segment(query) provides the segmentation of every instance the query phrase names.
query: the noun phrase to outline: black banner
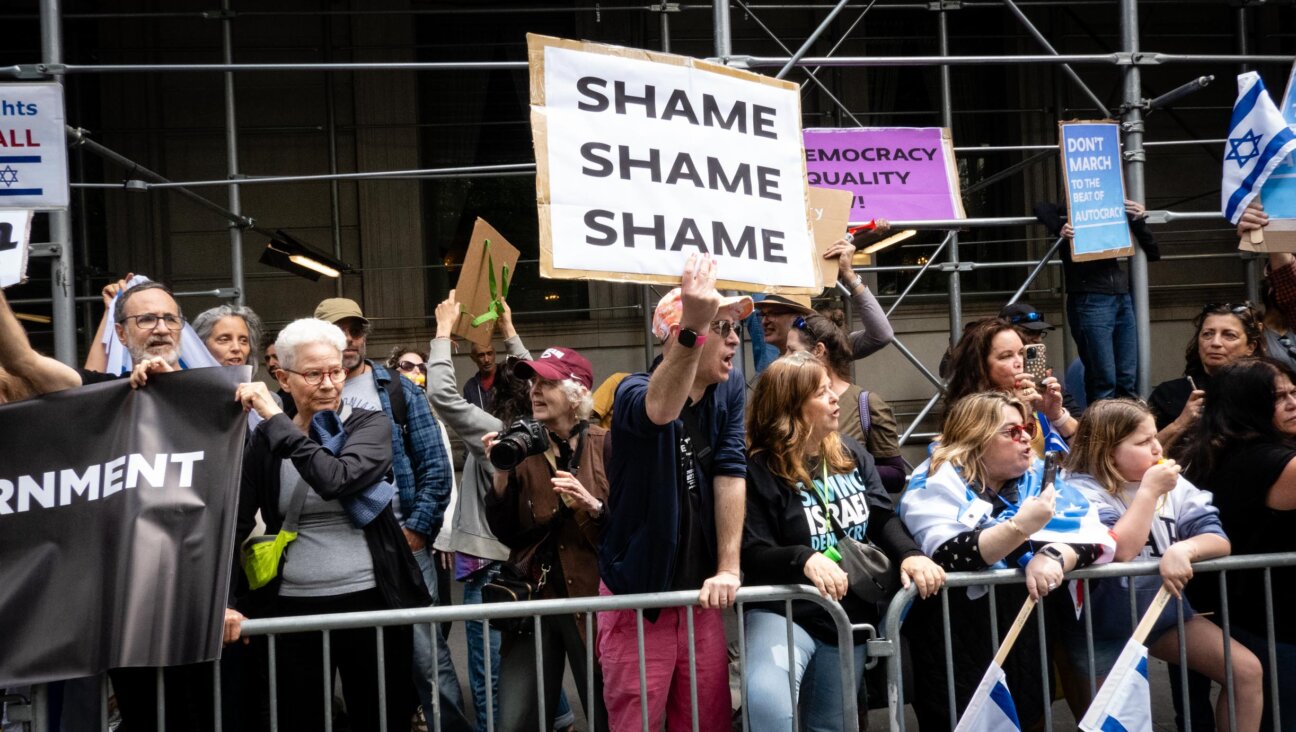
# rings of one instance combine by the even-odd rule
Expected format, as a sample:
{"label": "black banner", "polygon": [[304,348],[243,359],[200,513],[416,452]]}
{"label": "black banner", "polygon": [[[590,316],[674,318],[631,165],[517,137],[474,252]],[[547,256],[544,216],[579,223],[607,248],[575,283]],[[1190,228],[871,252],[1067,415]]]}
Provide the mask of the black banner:
{"label": "black banner", "polygon": [[200,369],[151,376],[146,387],[132,391],[126,378],[0,406],[0,687],[87,676],[116,667],[175,665],[215,659],[219,654],[224,609],[226,605],[246,420],[234,396],[236,384],[246,378],[246,367]]}

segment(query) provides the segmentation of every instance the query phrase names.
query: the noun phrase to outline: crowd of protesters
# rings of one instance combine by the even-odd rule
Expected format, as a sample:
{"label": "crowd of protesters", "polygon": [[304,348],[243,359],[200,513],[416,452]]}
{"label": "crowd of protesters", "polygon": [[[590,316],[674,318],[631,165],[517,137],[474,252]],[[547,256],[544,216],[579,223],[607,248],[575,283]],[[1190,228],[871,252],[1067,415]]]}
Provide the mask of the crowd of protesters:
{"label": "crowd of protesters", "polygon": [[[265,639],[240,639],[240,622],[252,618],[424,607],[446,599],[450,580],[461,582],[463,603],[692,591],[698,606],[548,616],[534,622],[467,623],[470,714],[441,628],[389,625],[378,648],[368,630],[333,631],[327,656],[317,634],[284,635],[276,647],[277,724],[280,729],[321,730],[328,713],[320,681],[338,675],[350,730],[407,730],[418,711],[447,730],[534,729],[540,707],[550,729],[570,729],[574,718],[562,682],[570,670],[584,714],[597,729],[729,729],[733,715],[725,615],[742,585],[806,584],[843,607],[851,622],[881,625],[881,613],[899,587],[915,586],[917,596],[905,626],[915,685],[909,696],[923,730],[947,729],[967,705],[996,649],[991,623],[1006,628],[1027,596],[1045,604],[1047,633],[1030,621],[1004,666],[1023,730],[1040,725],[1047,704],[1038,658],[1051,651],[1052,670],[1078,718],[1089,702],[1088,672],[1103,678],[1141,615],[1162,585],[1184,604],[1167,606],[1146,640],[1152,656],[1178,664],[1181,638],[1194,690],[1232,683],[1235,694],[1192,694],[1193,718],[1248,731],[1269,724],[1275,687],[1282,710],[1296,709],[1296,638],[1289,622],[1269,631],[1262,597],[1269,592],[1277,619],[1296,605],[1296,569],[1229,576],[1229,633],[1217,623],[1220,595],[1190,583],[1193,562],[1228,554],[1296,551],[1296,353],[1286,326],[1296,315],[1296,260],[1273,254],[1265,310],[1249,303],[1208,304],[1194,320],[1183,376],[1156,386],[1145,405],[1134,393],[1128,283],[1117,264],[1067,263],[1067,316],[1083,362],[1082,394],[1066,395],[1060,379],[1030,369],[1027,352],[1052,326],[1024,302],[968,325],[941,369],[948,381],[940,430],[927,459],[914,468],[901,457],[895,417],[885,399],[853,379],[854,363],[886,346],[894,336],[876,299],[850,265],[855,246],[841,240],[829,252],[864,327],[848,333],[841,311],[816,311],[806,296],[722,296],[713,257],[694,255],[653,313],[651,329],[662,353],[645,373],[611,375],[603,388],[586,356],[557,343],[533,357],[515,329],[507,302],[497,323],[507,357],[498,361],[492,343],[471,345],[476,372],[461,388],[454,375],[452,332],[463,310],[452,292],[435,310],[436,332],[428,348],[397,346],[382,363],[366,357],[372,324],[355,301],[331,297],[266,341],[261,321],[248,307],[213,307],[190,321],[165,285],[128,278],[104,288],[106,315],[84,369],[73,369],[35,352],[0,293],[0,402],[121,378],[145,389],[152,377],[185,367],[263,365],[276,387],[248,379],[234,395],[249,414],[235,538],[298,532],[273,580],[254,588],[235,557],[222,668],[227,725],[254,730],[269,724]],[[789,627],[781,602],[745,606],[746,704],[756,730],[843,729],[842,695],[860,691],[867,648],[862,635],[843,649],[829,613],[813,603],[795,603]],[[211,728],[210,671],[165,669],[169,729]],[[1097,562],[1158,561],[1160,577],[1095,581],[1088,624],[1078,620],[1065,574]],[[126,731],[156,729],[153,670],[121,669],[110,673]],[[1021,567],[1026,581],[989,595],[984,587],[960,588],[933,602],[949,573]],[[755,313],[772,359],[759,358],[750,382],[740,371],[743,326]],[[1139,204],[1126,205],[1142,248],[1156,254]],[[1070,235],[1055,206],[1036,211],[1057,234]],[[1057,478],[1046,478],[1044,457],[1065,453]],[[460,441],[466,458],[456,481],[450,441]],[[1264,226],[1264,211],[1254,205],[1239,228]],[[842,655],[853,655],[856,678],[841,678]]]}

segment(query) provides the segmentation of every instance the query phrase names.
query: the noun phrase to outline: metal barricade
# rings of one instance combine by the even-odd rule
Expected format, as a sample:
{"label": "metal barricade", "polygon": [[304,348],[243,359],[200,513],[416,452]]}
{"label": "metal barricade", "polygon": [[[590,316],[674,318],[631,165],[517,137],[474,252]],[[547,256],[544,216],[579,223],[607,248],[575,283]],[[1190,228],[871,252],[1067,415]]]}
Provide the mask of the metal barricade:
{"label": "metal barricade", "polygon": [[[489,638],[490,622],[513,618],[531,618],[536,628],[537,687],[544,683],[543,650],[539,641],[542,617],[585,614],[587,669],[585,683],[588,699],[594,698],[594,612],[621,610],[635,611],[641,705],[644,710],[644,730],[648,729],[644,626],[645,609],[698,606],[698,594],[695,590],[648,594],[573,598],[509,603],[459,605],[403,610],[346,613],[245,620],[242,625],[242,637],[266,636],[268,662],[270,730],[278,730],[279,697],[276,681],[277,665],[276,638],[285,634],[321,632],[324,674],[321,685],[326,731],[331,729],[332,675],[330,669],[330,633],[334,631],[373,628],[377,653],[377,684],[380,728],[387,729],[385,699],[387,688],[383,660],[383,628],[460,621],[483,621],[483,635]],[[838,648],[852,648],[856,631],[864,634],[867,643],[877,640],[876,628],[867,624],[852,625],[840,604],[823,598],[810,586],[789,585],[739,588],[736,601],[743,729],[748,730],[744,607],[750,603],[782,602],[787,625],[789,693],[796,699],[795,656],[792,613],[793,602],[813,602],[827,612],[835,624]],[[687,629],[689,645],[690,695],[693,709],[692,730],[699,731],[693,611],[689,611]],[[858,731],[857,689],[851,684],[843,684],[842,707],[848,732]],[[214,729],[222,729],[219,660],[212,664]],[[156,669],[157,728],[166,729],[165,684],[162,669]],[[438,679],[433,684],[434,709],[427,716],[429,730],[440,731]],[[855,664],[852,652],[839,653],[841,678],[854,679]],[[545,708],[541,693],[536,717],[539,730],[547,730],[551,719]],[[487,729],[494,730],[492,689],[488,682],[486,690]],[[432,632],[432,658],[437,656],[440,634]],[[492,678],[490,653],[484,654],[486,679]],[[101,708],[106,708],[107,684],[101,686]],[[589,719],[587,730],[595,732],[594,719]],[[46,732],[38,720],[35,730]]]}
{"label": "metal barricade", "polygon": [[[1227,588],[1229,574],[1244,571],[1264,572],[1264,604],[1266,619],[1267,667],[1274,671],[1268,675],[1266,692],[1271,700],[1273,730],[1279,730],[1282,711],[1278,702],[1280,683],[1294,684],[1296,679],[1278,679],[1271,569],[1296,566],[1296,553],[1271,554],[1231,556],[1194,563],[1194,583],[1211,581],[1201,576],[1206,573],[1217,573],[1222,612],[1214,620],[1226,638],[1231,637]],[[888,729],[899,732],[906,729],[901,642],[901,629],[907,612],[917,593],[913,586],[900,591],[889,605],[883,620],[883,637],[869,642],[868,657],[887,659]],[[989,630],[993,645],[998,645],[1000,635],[994,606],[996,586],[1024,583],[1023,571],[1005,570],[950,573],[941,594],[948,694],[952,711],[956,707],[955,700],[948,592],[984,585],[989,591],[991,626]],[[1097,691],[1092,616],[1090,602],[1090,581],[1099,579],[1155,575],[1159,573],[1159,563],[1146,561],[1098,565],[1067,573],[1066,579],[1082,582],[1084,603],[1083,610],[1090,698]],[[1185,727],[1191,728],[1191,712],[1188,688],[1187,650],[1185,642],[1183,609],[1180,603],[1177,621],[1179,641],[1179,666]],[[1047,644],[1040,642],[1040,653],[1045,695],[1044,714],[1045,729],[1052,729]],[[1230,701],[1230,728],[1236,728],[1232,657],[1227,642],[1225,647],[1226,681],[1222,692]],[[1130,582],[1131,628],[1137,623],[1137,608],[1134,587]],[[1035,607],[1041,641],[1045,633],[1043,603]],[[1066,585],[1055,591],[1065,591]]]}

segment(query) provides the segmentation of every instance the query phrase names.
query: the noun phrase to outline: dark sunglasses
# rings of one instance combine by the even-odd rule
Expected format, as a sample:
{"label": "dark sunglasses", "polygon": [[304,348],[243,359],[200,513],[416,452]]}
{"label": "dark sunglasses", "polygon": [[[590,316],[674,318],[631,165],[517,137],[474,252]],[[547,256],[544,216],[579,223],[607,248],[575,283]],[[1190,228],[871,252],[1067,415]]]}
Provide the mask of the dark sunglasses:
{"label": "dark sunglasses", "polygon": [[1013,325],[1020,325],[1024,323],[1030,323],[1042,321],[1044,317],[1037,311],[1033,311],[1035,312],[1015,314],[1010,317],[1009,320]]}
{"label": "dark sunglasses", "polygon": [[427,363],[416,363],[405,360],[398,361],[397,367],[400,371],[407,372],[417,370],[423,374],[427,373]]}

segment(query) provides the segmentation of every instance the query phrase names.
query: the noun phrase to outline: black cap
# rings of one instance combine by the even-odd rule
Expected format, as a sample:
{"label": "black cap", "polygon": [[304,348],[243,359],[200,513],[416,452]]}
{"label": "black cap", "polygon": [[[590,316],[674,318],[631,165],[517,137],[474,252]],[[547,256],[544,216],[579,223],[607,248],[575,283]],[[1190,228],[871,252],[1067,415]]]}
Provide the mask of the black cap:
{"label": "black cap", "polygon": [[1044,320],[1043,315],[1030,304],[1023,302],[1018,302],[1007,306],[1001,311],[999,316],[1016,326],[1038,331],[1055,329],[1053,325]]}

